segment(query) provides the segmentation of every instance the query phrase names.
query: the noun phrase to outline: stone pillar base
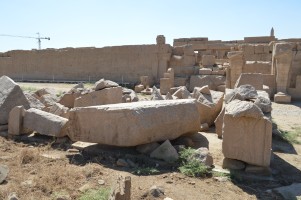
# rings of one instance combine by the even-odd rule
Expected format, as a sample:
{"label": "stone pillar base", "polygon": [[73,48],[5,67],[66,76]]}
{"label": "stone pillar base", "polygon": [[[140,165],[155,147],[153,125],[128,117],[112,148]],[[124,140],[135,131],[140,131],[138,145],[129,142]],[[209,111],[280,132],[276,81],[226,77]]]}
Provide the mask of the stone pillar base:
{"label": "stone pillar base", "polygon": [[287,94],[280,92],[278,92],[278,93],[274,95],[274,102],[277,103],[291,103],[291,96]]}

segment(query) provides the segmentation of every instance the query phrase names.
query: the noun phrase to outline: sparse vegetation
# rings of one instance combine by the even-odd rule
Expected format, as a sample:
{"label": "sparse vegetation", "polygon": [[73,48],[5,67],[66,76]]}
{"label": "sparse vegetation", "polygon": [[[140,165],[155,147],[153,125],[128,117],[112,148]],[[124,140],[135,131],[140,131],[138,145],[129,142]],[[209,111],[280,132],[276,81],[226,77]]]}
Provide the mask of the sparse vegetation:
{"label": "sparse vegetation", "polygon": [[101,188],[97,190],[89,190],[81,195],[79,198],[79,200],[107,200],[109,196],[110,192],[110,189],[106,188]]}
{"label": "sparse vegetation", "polygon": [[140,167],[138,168],[136,168],[132,173],[136,174],[137,175],[151,175],[156,174],[160,172],[158,169],[151,167],[143,167],[145,168]]}
{"label": "sparse vegetation", "polygon": [[34,92],[38,90],[37,88],[28,86],[21,86],[23,85],[20,86],[23,91],[30,92]]}
{"label": "sparse vegetation", "polygon": [[180,157],[179,159],[180,163],[180,167],[178,168],[180,172],[187,176],[196,177],[204,177],[210,173],[209,167],[208,167],[195,158],[196,150],[195,150],[191,148],[188,148],[181,151],[180,152]]}
{"label": "sparse vegetation", "polygon": [[57,97],[61,97],[63,95],[63,91],[59,91],[56,95]]}
{"label": "sparse vegetation", "polygon": [[296,127],[298,128],[293,128],[293,130],[291,131],[285,131],[280,129],[279,131],[281,135],[280,135],[282,138],[290,143],[295,144],[301,144],[301,127]]}

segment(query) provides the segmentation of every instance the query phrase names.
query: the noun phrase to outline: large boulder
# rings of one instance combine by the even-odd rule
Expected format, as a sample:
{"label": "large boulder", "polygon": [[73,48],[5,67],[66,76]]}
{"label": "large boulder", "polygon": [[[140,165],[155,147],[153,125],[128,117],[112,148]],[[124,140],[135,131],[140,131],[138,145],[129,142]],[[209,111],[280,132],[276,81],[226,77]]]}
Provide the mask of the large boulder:
{"label": "large boulder", "polygon": [[202,93],[197,93],[199,94],[195,97],[198,97],[197,101],[197,105],[200,117],[200,124],[202,124],[206,123],[210,126],[213,125],[214,122],[216,118],[219,114],[222,108],[223,104],[223,99],[224,93],[222,92],[210,90],[210,95]]}
{"label": "large boulder", "polygon": [[15,106],[19,106],[23,105],[27,110],[30,106],[28,101],[19,85],[14,82],[13,80],[6,76],[2,76],[1,78],[0,76],[0,125],[7,124],[8,124],[8,121],[9,113]]}
{"label": "large boulder", "polygon": [[259,166],[269,166],[270,162],[271,154],[272,132],[272,124],[270,120],[264,116],[260,108],[253,103],[245,101],[235,100],[226,105],[225,110],[225,114],[223,120],[223,137],[222,150],[225,157],[228,158],[240,160],[245,162],[251,164]]}
{"label": "large boulder", "polygon": [[106,105],[89,107],[75,108],[70,111],[69,116],[69,137],[74,141],[92,142],[96,143],[119,146],[134,146],[159,141],[172,140],[186,133],[195,132],[199,131],[199,114],[196,105],[195,100],[189,99],[191,100],[176,100],[154,101],[147,101],[128,103]]}
{"label": "large boulder", "polygon": [[83,95],[75,99],[74,103],[74,107],[81,107],[92,106],[108,104],[112,104],[121,103],[122,101],[122,87],[110,87],[112,88],[107,88],[100,90],[91,92]]}
{"label": "large boulder", "polygon": [[59,137],[63,137],[66,135],[66,131],[68,119],[59,116],[46,112],[34,108],[30,108],[32,109],[29,109],[25,112],[23,126],[26,131],[26,132],[31,131],[36,131],[41,134],[44,135]]}

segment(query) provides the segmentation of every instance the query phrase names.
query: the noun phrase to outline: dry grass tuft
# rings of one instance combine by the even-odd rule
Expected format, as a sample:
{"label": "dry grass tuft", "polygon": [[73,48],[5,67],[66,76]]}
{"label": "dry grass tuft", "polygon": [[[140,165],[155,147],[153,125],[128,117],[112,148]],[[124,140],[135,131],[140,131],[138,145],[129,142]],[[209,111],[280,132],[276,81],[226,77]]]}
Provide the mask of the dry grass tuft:
{"label": "dry grass tuft", "polygon": [[23,149],[20,154],[19,158],[20,162],[21,165],[30,164],[38,162],[40,159],[39,151],[36,149]]}

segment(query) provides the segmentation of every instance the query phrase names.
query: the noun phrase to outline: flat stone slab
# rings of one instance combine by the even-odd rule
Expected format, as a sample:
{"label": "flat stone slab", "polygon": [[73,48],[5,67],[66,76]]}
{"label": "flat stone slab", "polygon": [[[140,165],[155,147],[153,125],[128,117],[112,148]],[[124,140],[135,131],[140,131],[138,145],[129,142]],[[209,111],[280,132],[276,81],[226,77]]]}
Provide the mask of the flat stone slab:
{"label": "flat stone slab", "polygon": [[109,145],[120,146],[134,146],[159,141],[172,140],[186,133],[195,132],[199,130],[199,123],[200,119],[195,99],[184,99],[182,100],[148,101],[137,102],[105,105],[88,107],[83,107],[75,108],[70,111],[68,136],[74,141],[90,142]]}

